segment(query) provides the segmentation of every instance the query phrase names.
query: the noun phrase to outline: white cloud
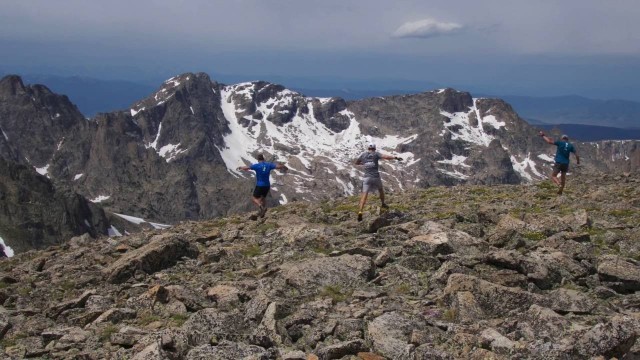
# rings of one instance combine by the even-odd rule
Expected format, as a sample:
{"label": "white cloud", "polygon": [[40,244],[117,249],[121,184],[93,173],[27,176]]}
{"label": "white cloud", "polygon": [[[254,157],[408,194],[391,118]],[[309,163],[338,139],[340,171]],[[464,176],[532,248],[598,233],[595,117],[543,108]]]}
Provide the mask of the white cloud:
{"label": "white cloud", "polygon": [[393,34],[394,37],[403,38],[428,38],[457,33],[464,29],[463,24],[440,22],[433,19],[424,19],[419,21],[403,23]]}

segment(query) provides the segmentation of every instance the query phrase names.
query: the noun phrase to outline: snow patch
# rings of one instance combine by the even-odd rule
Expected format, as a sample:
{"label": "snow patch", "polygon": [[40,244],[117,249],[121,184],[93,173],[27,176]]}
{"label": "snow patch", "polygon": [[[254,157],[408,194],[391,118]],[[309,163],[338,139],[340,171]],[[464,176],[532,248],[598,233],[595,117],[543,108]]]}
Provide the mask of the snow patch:
{"label": "snow patch", "polygon": [[150,225],[156,229],[160,230],[170,228],[171,226],[172,225],[149,222]]}
{"label": "snow patch", "polygon": [[191,109],[192,114],[195,114],[192,106],[190,106],[190,111]]}
{"label": "snow patch", "polygon": [[[454,140],[458,139],[483,146],[488,146],[494,137],[484,131],[483,124],[488,124],[497,129],[506,125],[506,122],[498,121],[492,114],[481,118],[477,105],[478,99],[473,98],[473,106],[466,112],[449,113],[443,110],[439,113],[451,120],[443,125],[450,131]],[[474,126],[470,123],[469,118],[473,114],[477,120],[477,124]],[[444,132],[439,135],[444,137]]]}
{"label": "snow patch", "polygon": [[503,121],[498,121],[494,115],[489,115],[482,118],[482,123],[486,123],[492,126],[496,129],[498,129],[501,127],[505,127],[506,125],[507,124]]}
{"label": "snow patch", "polygon": [[81,178],[84,174],[77,174],[75,175],[73,180],[75,181]]}
{"label": "snow patch", "polygon": [[100,195],[95,198],[88,201],[91,201],[93,203],[99,203],[103,201],[107,200],[111,197],[109,196],[104,195]]}
{"label": "snow patch", "polygon": [[466,161],[467,157],[459,155],[454,155],[453,154],[452,159],[448,159],[436,161],[439,163],[455,165],[457,165],[465,167],[471,167],[468,165],[463,163]]}
{"label": "snow patch", "polygon": [[131,116],[134,116],[140,112],[144,111],[145,110],[147,109],[144,107],[142,107],[137,110],[133,109],[134,108],[130,109]]}
{"label": "snow patch", "polygon": [[0,245],[1,243],[4,247],[4,252],[7,257],[13,257],[14,255],[14,250],[10,247],[7,246],[3,238],[0,235]]}
{"label": "snow patch", "polygon": [[43,167],[39,168],[36,168],[34,167],[36,171],[40,174],[49,178],[48,172],[49,164],[48,164]]}
{"label": "snow patch", "polygon": [[286,196],[284,195],[286,194],[282,194],[280,195],[281,199],[279,201],[280,204],[283,205],[288,203],[288,200]]}
{"label": "snow patch", "polygon": [[160,156],[164,158],[165,158],[167,163],[171,161],[178,155],[187,151],[179,148],[180,147],[180,143],[175,145],[173,144],[168,144],[162,147],[157,151]]}
{"label": "snow patch", "polygon": [[124,219],[125,220],[135,224],[139,225],[143,223],[148,223],[153,227],[156,229],[165,229],[171,227],[171,225],[158,223],[148,222],[144,219],[137,217],[122,214],[114,213],[116,215]]}
{"label": "snow patch", "polygon": [[533,181],[535,177],[539,179],[545,177],[537,170],[535,161],[530,159],[530,154],[527,155],[522,161],[518,161],[514,155],[511,155],[510,158],[514,170],[523,178],[529,181]]}
{"label": "snow patch", "polygon": [[453,171],[450,171],[442,169],[437,169],[438,171],[443,173],[451,177],[456,178],[462,180],[466,180],[469,176],[462,173],[457,170]]}
{"label": "snow patch", "polygon": [[108,235],[110,237],[120,237],[123,235],[112,225],[107,229]]}
{"label": "snow patch", "polygon": [[539,154],[537,157],[542,160],[548,162],[555,162],[554,158],[546,154]]}
{"label": "snow patch", "polygon": [[0,130],[2,133],[5,139],[6,140],[8,141],[9,139],[7,135],[1,127]]}

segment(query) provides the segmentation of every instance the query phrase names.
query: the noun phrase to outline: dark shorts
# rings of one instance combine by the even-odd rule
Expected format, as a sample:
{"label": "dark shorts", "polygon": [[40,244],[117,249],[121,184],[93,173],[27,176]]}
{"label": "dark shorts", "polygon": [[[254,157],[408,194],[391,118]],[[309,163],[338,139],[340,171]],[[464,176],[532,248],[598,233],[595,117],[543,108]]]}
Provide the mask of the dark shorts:
{"label": "dark shorts", "polygon": [[554,165],[554,168],[553,168],[555,172],[560,172],[564,173],[568,172],[569,166],[569,164],[567,163],[557,163],[557,161]]}
{"label": "dark shorts", "polygon": [[362,191],[363,193],[367,193],[377,191],[382,188],[381,178],[374,178],[366,177],[364,178],[363,179],[363,187]]}
{"label": "dark shorts", "polygon": [[256,186],[253,192],[253,197],[257,198],[266,197],[270,190],[270,187],[268,186]]}

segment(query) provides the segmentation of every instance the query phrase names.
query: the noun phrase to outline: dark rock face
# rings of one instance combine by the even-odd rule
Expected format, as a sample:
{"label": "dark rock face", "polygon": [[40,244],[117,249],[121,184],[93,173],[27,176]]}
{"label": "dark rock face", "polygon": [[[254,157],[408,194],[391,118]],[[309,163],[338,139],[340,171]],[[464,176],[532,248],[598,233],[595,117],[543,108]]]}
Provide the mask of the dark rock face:
{"label": "dark rock face", "polygon": [[7,243],[17,252],[58,244],[65,240],[77,235],[88,233],[95,237],[99,234],[105,234],[108,222],[102,209],[71,190],[60,187],[55,188],[51,181],[24,165],[9,162],[0,157],[0,232]]}

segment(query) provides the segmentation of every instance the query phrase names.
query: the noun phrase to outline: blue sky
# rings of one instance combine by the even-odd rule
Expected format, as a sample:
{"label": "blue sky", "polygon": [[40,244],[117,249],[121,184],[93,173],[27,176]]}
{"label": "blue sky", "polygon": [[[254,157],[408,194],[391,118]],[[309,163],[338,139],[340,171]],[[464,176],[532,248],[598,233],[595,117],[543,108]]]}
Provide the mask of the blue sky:
{"label": "blue sky", "polygon": [[476,92],[507,95],[552,95],[575,94],[604,99],[613,98],[640,100],[640,1],[563,0],[493,0],[421,1],[343,0],[307,1],[300,0],[150,1],[29,0],[31,1],[0,1],[0,72],[91,76],[98,78],[157,81],[185,71],[203,71],[222,79],[279,81],[287,86],[332,87],[402,87],[428,90],[435,86],[448,86]]}

